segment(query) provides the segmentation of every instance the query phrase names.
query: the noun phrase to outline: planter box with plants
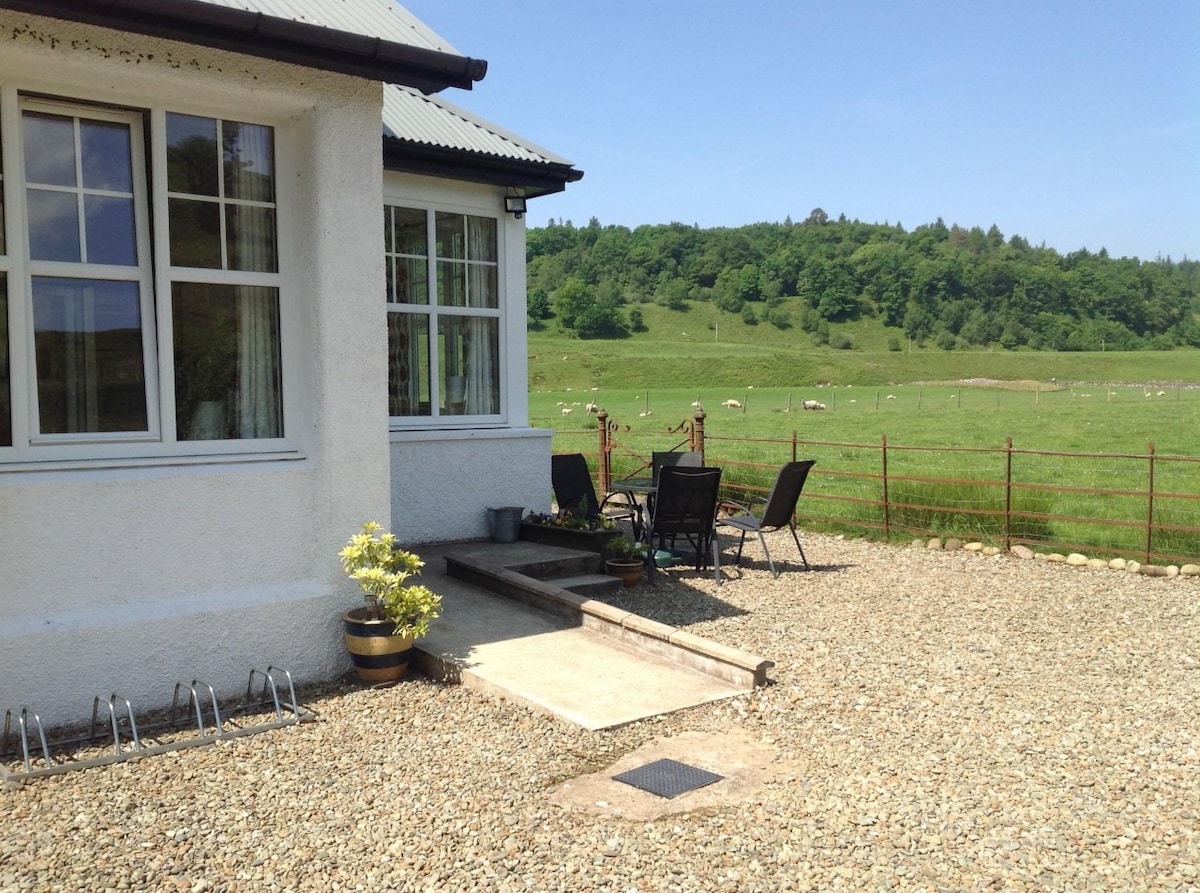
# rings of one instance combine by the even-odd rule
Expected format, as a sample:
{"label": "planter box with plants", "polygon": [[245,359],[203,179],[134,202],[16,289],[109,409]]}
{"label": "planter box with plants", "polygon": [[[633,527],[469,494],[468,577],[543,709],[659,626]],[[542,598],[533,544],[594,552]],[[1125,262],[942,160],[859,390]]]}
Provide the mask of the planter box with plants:
{"label": "planter box with plants", "polygon": [[521,521],[520,540],[592,552],[603,555],[609,542],[620,534],[611,522],[602,520],[592,521],[578,520],[569,515],[547,515],[531,514]]}

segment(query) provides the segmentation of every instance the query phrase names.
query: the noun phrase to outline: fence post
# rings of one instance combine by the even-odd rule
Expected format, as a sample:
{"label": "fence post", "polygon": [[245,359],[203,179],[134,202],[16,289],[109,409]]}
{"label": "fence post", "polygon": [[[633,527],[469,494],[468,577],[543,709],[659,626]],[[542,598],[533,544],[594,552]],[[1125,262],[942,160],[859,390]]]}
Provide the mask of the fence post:
{"label": "fence post", "polygon": [[1149,564],[1151,560],[1154,510],[1154,482],[1155,460],[1155,448],[1152,441],[1148,445],[1148,501],[1145,556],[1145,563]]}
{"label": "fence post", "polygon": [[611,483],[611,462],[609,438],[608,412],[601,408],[597,413],[597,423],[599,442],[598,470],[599,478],[599,488],[601,493],[609,493]]}
{"label": "fence post", "polygon": [[705,449],[704,436],[704,420],[707,414],[702,410],[697,410],[694,417],[694,423],[691,434],[691,450],[700,454],[701,464],[704,465],[704,453]]}
{"label": "fence post", "polygon": [[1011,549],[1011,522],[1012,500],[1012,436],[1007,436],[1005,444],[1005,491],[1004,514],[1004,548],[1006,552]]}
{"label": "fence post", "polygon": [[890,538],[890,520],[888,478],[887,443],[887,438],[885,433],[881,438],[882,460],[882,484],[883,506],[883,519],[885,539]]}
{"label": "fence post", "polygon": [[798,439],[797,430],[793,427],[791,442],[791,461],[795,463],[798,459]]}

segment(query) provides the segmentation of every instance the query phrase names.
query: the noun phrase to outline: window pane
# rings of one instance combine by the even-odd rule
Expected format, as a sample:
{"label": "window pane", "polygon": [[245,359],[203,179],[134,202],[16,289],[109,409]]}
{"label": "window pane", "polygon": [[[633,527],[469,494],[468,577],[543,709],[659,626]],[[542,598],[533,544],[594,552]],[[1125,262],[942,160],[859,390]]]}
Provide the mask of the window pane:
{"label": "window pane", "polygon": [[464,221],[464,216],[439,212],[436,215],[436,253],[439,258],[466,259],[466,243]]}
{"label": "window pane", "polygon": [[260,125],[222,121],[223,158],[225,175],[225,198],[266,202],[274,202],[273,137],[272,128]]}
{"label": "window pane", "polygon": [[76,187],[75,142],[74,122],[72,118],[26,111],[23,116],[24,146],[26,180],[31,183],[69,187]]}
{"label": "window pane", "polygon": [[147,431],[148,425],[139,289],[136,282],[37,277],[32,278],[38,406],[41,434]]}
{"label": "window pane", "polygon": [[498,318],[442,316],[438,321],[442,367],[441,384],[442,412],[451,415],[464,413],[469,415],[497,413],[499,404]]}
{"label": "window pane", "polygon": [[222,260],[220,226],[220,207],[218,203],[173,198],[169,200],[171,262],[173,265],[222,269]]}
{"label": "window pane", "polygon": [[272,438],[283,437],[278,291],[274,288],[262,287],[174,283],[172,289],[177,434],[180,441]]}
{"label": "window pane", "polygon": [[389,266],[389,272],[393,272],[394,280],[389,285],[389,300],[394,303],[424,305],[428,303],[427,261],[410,258],[400,257],[394,259],[394,266]]}
{"label": "window pane", "polygon": [[429,319],[424,314],[388,313],[389,380],[389,415],[394,416],[431,416],[430,388]]}
{"label": "window pane", "polygon": [[30,257],[34,260],[77,262],[81,261],[81,249],[79,236],[77,195],[73,192],[59,192],[31,188],[26,191],[29,229]]}
{"label": "window pane", "polygon": [[130,193],[133,189],[130,132],[129,126],[122,123],[80,119],[80,138],[82,165],[82,179],[84,188]]}
{"label": "window pane", "polygon": [[0,446],[12,446],[11,386],[9,352],[7,291],[6,274],[0,271]]}
{"label": "window pane", "polygon": [[3,141],[0,139],[0,256],[6,253],[5,241],[4,206],[4,173],[2,161],[3,155]]}
{"label": "window pane", "polygon": [[394,208],[395,240],[394,253],[423,257],[427,257],[428,253],[426,221],[426,212],[418,209]]}
{"label": "window pane", "polygon": [[218,182],[217,121],[213,119],[173,113],[167,113],[167,126],[168,190],[172,192],[211,196],[218,196]]}
{"label": "window pane", "polygon": [[89,263],[112,264],[132,266],[137,264],[137,253],[133,198],[122,198],[86,195],[84,200],[87,247],[87,259]]}
{"label": "window pane", "polygon": [[226,228],[228,269],[262,272],[277,272],[276,252],[275,209],[237,205],[226,205]]}
{"label": "window pane", "polygon": [[467,271],[469,290],[469,307],[496,308],[500,305],[498,301],[497,267],[489,265],[467,264]]}
{"label": "window pane", "polygon": [[496,219],[470,216],[467,219],[469,259],[476,261],[497,262],[497,232]]}
{"label": "window pane", "polygon": [[438,303],[443,306],[458,307],[467,307],[466,264],[449,261],[440,261],[438,265]]}

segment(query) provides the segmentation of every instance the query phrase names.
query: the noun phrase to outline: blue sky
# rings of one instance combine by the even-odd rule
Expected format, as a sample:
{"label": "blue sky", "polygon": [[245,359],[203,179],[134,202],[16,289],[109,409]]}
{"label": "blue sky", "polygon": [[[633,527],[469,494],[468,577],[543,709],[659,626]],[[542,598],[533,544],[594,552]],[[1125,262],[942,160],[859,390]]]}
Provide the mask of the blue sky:
{"label": "blue sky", "polygon": [[1066,0],[963,2],[760,0],[733,1],[628,0],[414,0],[403,4],[463,54],[488,59],[489,73],[471,92],[450,90],[447,98],[573,161],[586,175],[563,194],[530,202],[529,224],[540,227],[552,219],[633,226],[676,221],[708,227],[805,218],[814,207],[867,222],[901,223],[908,230],[941,217],[949,224],[998,228],[1063,252],[1106,248],[1112,256],[1200,258],[1200,0]]}

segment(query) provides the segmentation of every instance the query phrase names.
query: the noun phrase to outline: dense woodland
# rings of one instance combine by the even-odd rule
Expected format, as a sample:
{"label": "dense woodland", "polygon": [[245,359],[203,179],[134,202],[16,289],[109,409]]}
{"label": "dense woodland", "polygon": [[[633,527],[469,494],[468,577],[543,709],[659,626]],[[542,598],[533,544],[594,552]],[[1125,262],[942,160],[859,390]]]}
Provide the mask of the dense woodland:
{"label": "dense woodland", "polygon": [[888,344],[898,350],[902,339],[947,349],[979,346],[1057,350],[1129,350],[1200,346],[1200,261],[1109,257],[1105,250],[1063,253],[990,228],[947,226],[942,220],[907,231],[901,226],[830,218],[818,207],[802,222],[762,223],[733,228],[702,229],[677,223],[636,227],[603,226],[594,218],[583,228],[559,221],[527,232],[529,319],[531,328],[557,327],[585,338],[624,337],[643,328],[641,305],[649,301],[684,312],[696,301],[708,302],[752,325],[771,325],[834,347],[853,348],[852,342],[829,325],[873,317],[897,332]]}

